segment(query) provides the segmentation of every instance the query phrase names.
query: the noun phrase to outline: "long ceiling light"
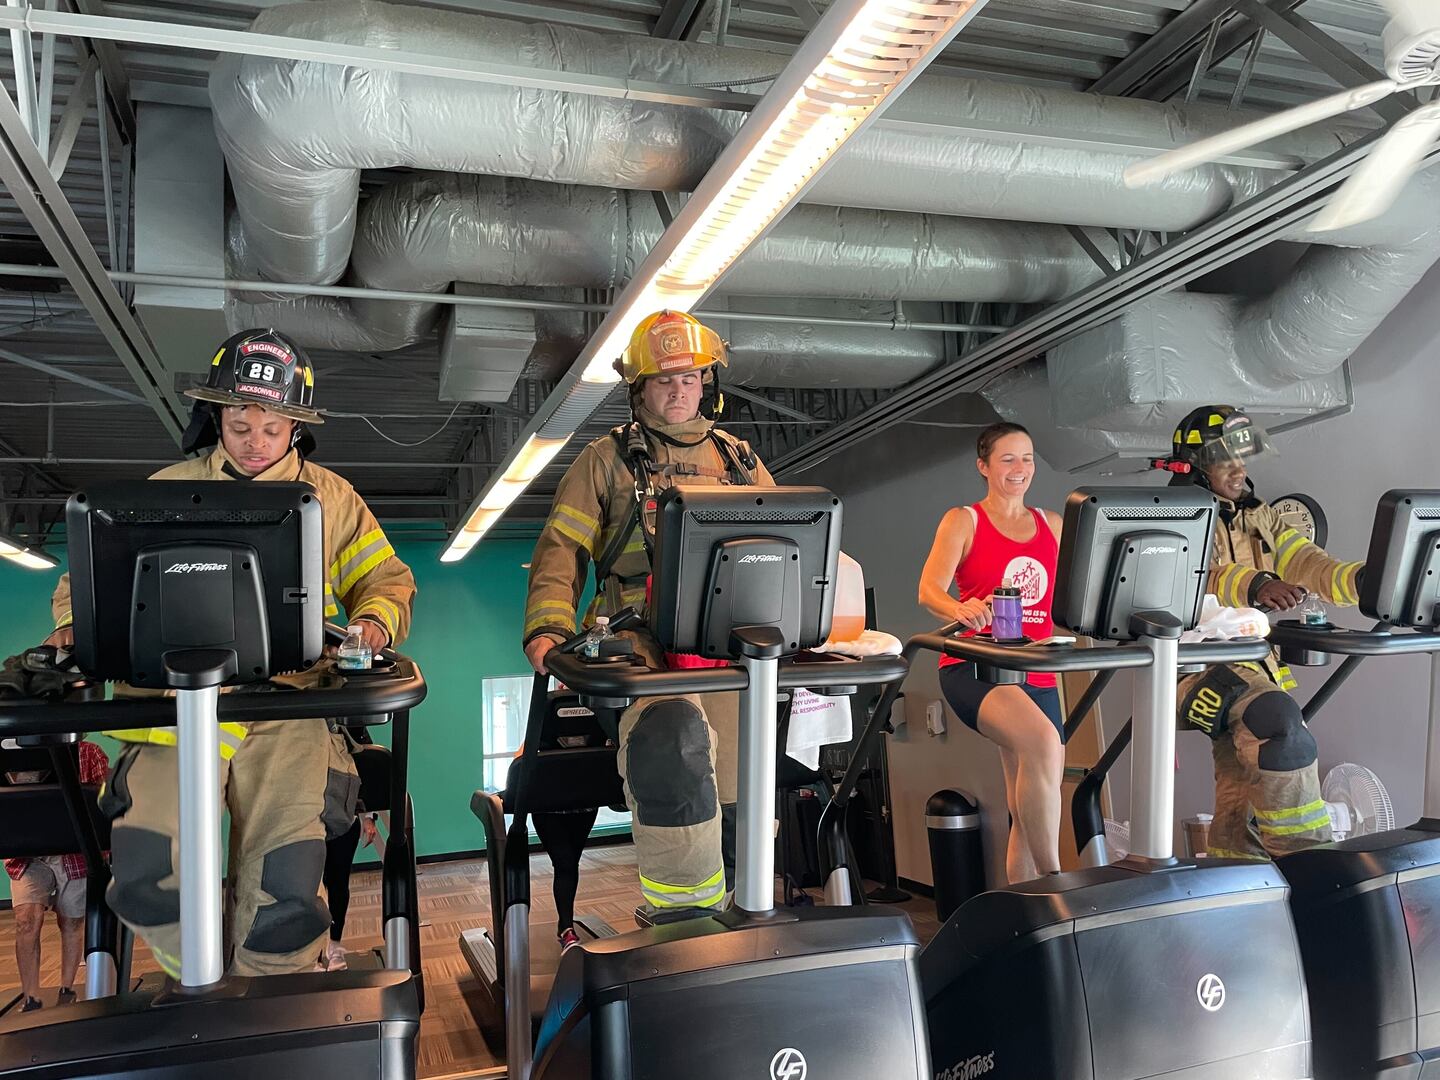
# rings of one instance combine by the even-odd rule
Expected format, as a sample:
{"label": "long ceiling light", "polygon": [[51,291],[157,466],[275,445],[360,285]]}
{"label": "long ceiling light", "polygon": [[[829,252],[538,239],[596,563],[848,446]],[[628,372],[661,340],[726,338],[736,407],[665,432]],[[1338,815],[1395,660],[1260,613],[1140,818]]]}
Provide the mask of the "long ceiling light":
{"label": "long ceiling light", "polygon": [[0,534],[0,557],[27,568],[39,570],[53,569],[59,565],[58,560],[52,556],[41,551],[37,551],[8,536]]}
{"label": "long ceiling light", "polygon": [[[660,309],[688,311],[701,301],[741,254],[779,220],[849,138],[878,116],[987,2],[983,0],[834,0],[657,243],[578,358],[561,391],[574,392],[612,384],[620,378],[613,365],[640,319]],[[457,561],[472,547],[539,472],[520,468],[530,445],[549,416],[537,416],[530,425],[531,441],[491,480],[442,555],[442,561]],[[563,445],[575,434],[572,426],[557,434],[549,425],[545,442]]]}

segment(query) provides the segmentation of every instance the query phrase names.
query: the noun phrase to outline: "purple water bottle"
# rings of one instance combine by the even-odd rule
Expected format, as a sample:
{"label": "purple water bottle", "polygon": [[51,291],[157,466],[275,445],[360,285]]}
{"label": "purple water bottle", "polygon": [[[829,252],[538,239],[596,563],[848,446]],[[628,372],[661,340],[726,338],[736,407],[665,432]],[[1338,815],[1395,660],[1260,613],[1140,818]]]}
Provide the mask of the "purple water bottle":
{"label": "purple water bottle", "polygon": [[1023,607],[1021,591],[1011,583],[1011,579],[1006,579],[1001,587],[994,590],[991,600],[992,609],[991,634],[996,641],[1013,641],[1023,638]]}

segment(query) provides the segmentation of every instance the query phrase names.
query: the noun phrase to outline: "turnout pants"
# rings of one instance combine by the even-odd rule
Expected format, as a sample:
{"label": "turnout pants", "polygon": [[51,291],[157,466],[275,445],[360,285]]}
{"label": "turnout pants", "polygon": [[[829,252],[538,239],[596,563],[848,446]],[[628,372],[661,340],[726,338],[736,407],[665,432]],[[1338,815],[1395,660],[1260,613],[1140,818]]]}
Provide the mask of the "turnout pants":
{"label": "turnout pants", "polygon": [[630,811],[642,895],[652,911],[685,907],[721,908],[728,893],[722,822],[722,803],[729,811],[736,799],[736,764],[738,748],[738,694],[645,698],[627,709],[620,720],[618,762]]}
{"label": "turnout pants", "polygon": [[[227,918],[231,974],[250,976],[310,971],[332,920],[320,890],[328,836],[342,836],[354,821],[360,779],[342,737],[330,733],[324,719],[249,723],[231,758],[221,761],[221,797],[231,816],[228,869]],[[180,963],[178,797],[177,751],[168,745],[130,745],[119,760],[101,804],[112,820],[113,880],[106,896],[115,914],[144,939],[165,971],[178,978]]]}
{"label": "turnout pants", "polygon": [[1210,734],[1215,775],[1215,810],[1209,836],[1209,856],[1262,860],[1332,840],[1330,818],[1320,793],[1316,747],[1296,702],[1260,669],[1229,664],[1181,680],[1178,690],[1181,722]]}

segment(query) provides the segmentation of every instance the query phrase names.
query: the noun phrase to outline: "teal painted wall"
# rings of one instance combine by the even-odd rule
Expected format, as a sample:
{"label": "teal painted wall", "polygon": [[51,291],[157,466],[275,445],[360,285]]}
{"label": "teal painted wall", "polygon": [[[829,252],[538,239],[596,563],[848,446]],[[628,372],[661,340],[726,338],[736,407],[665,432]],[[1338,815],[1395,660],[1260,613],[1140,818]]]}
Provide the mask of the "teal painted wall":
{"label": "teal painted wall", "polygon": [[[529,668],[519,644],[530,555],[533,539],[483,541],[460,564],[439,563],[439,544],[397,541],[397,553],[414,569],[418,587],[412,635],[402,648],[420,664],[429,686],[429,697],[411,716],[410,785],[415,806],[417,850],[420,856],[475,849],[483,846],[481,827],[469,811],[469,799],[482,778],[480,680],[489,676],[524,674]],[[49,598],[60,573],[24,570],[0,559],[0,658],[42,641],[51,628]],[[8,898],[8,877],[0,873],[0,899]],[[374,729],[378,741],[389,742],[388,728]],[[116,743],[101,739],[112,755]],[[360,862],[373,857],[368,851],[360,853]]]}

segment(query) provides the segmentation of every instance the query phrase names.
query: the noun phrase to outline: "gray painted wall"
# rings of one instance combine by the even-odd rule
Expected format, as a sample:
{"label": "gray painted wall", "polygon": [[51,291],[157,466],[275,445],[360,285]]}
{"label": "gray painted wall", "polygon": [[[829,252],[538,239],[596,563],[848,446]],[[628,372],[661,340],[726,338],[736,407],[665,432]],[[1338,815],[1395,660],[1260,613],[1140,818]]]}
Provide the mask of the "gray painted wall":
{"label": "gray painted wall", "polygon": [[[1440,453],[1435,436],[1440,403],[1440,278],[1440,268],[1429,275],[1352,359],[1356,404],[1353,413],[1277,438],[1281,454],[1256,466],[1254,478],[1262,498],[1303,490],[1321,500],[1330,522],[1329,550],[1343,558],[1364,558],[1376,500],[1391,487],[1440,487]],[[785,482],[823,484],[845,497],[845,549],[863,564],[867,584],[876,588],[880,626],[902,637],[933,628],[934,619],[915,603],[917,581],[936,526],[946,508],[979,499],[985,491],[974,467],[974,428],[901,425]],[[924,704],[940,698],[933,659],[922,659],[906,681],[907,721],[890,743],[899,873],[916,881],[931,881],[922,812],[928,795],[942,787],[959,787],[980,799],[992,883],[1002,881],[1006,811],[998,755],[992,745],[946,713],[947,733],[933,738],[924,731]],[[1401,821],[1420,815],[1430,670],[1428,658],[1367,660],[1315,724],[1323,771],[1344,760],[1374,768],[1389,789]],[[1183,817],[1214,804],[1208,742],[1197,733],[1180,736],[1176,810]],[[1160,478],[1059,475],[1041,464],[1031,503],[1059,510],[1067,493],[1080,484],[1154,482]],[[1114,731],[1128,715],[1130,680],[1118,676],[1101,703],[1108,728]],[[1112,789],[1117,818],[1128,818],[1128,757]],[[1302,698],[1317,686],[1328,669],[1299,670]],[[1352,610],[1337,620],[1357,627],[1363,620]]]}

